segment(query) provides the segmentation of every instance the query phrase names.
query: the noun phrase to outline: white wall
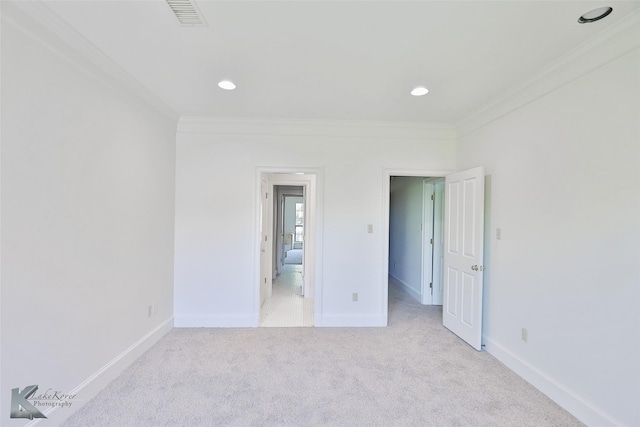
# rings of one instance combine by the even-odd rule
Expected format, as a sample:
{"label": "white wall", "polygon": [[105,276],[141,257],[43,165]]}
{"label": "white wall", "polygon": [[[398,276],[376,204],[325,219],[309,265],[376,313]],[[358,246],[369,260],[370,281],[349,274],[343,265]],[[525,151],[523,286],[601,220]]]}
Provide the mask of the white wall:
{"label": "white wall", "polygon": [[[88,72],[95,67],[43,27],[24,16],[10,4],[2,3],[2,162],[1,166],[2,292],[2,376],[1,425],[25,426],[25,419],[9,419],[11,389],[37,384],[41,393],[48,389],[79,394],[71,408],[59,409],[41,424],[56,425],[107,383],[172,325],[172,307],[175,133],[176,120],[159,113],[113,83],[110,76]],[[156,304],[156,314],[148,318],[148,304]]]}
{"label": "white wall", "polygon": [[422,284],[422,230],[424,194],[423,185],[424,178],[418,177],[393,177],[390,184],[389,245],[389,274],[399,281],[410,295],[421,302]]}
{"label": "white wall", "polygon": [[[253,298],[259,285],[252,279],[256,267],[250,248],[256,248],[255,208],[256,171],[258,167],[322,167],[323,176],[322,295],[314,296],[321,299],[321,325],[386,325],[386,281],[382,279],[383,257],[381,221],[384,202],[383,179],[384,169],[452,169],[454,164],[455,147],[450,130],[409,125],[345,124],[326,122],[205,120],[182,118],[177,139],[175,309],[176,326],[255,326],[259,323]],[[353,292],[359,292],[359,302],[352,302]],[[367,233],[367,224],[373,224],[373,233]]]}
{"label": "white wall", "polygon": [[[640,91],[640,51],[637,47],[583,69],[594,58],[613,55],[620,43],[639,43],[637,27],[633,36],[599,43],[591,56],[582,58],[580,67],[572,71],[575,77],[530,97],[530,101],[460,137],[458,169],[481,165],[485,167],[490,187],[487,249],[490,257],[485,285],[485,342],[489,351],[590,425],[640,425],[640,308]],[[521,328],[528,328],[528,342],[521,341]],[[502,228],[502,240],[495,239],[496,228]]]}

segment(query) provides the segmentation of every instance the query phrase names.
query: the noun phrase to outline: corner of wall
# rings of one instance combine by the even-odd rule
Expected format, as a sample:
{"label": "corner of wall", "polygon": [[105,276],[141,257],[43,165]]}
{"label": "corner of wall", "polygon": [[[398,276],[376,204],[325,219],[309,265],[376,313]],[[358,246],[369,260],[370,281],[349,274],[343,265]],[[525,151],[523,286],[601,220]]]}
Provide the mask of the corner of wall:
{"label": "corner of wall", "polygon": [[[123,372],[173,328],[174,320],[173,315],[162,322],[94,373],[83,381],[68,393],[70,395],[81,395],[83,400],[72,402],[72,406],[67,407],[64,411],[58,411],[59,407],[54,407],[44,412],[47,422],[53,422],[59,425],[82,408],[89,400],[93,398],[112,381]],[[36,419],[26,425],[26,427],[32,427],[40,424],[43,419]]]}
{"label": "corner of wall", "polygon": [[602,32],[550,64],[521,85],[506,91],[488,102],[472,113],[458,121],[455,126],[458,137],[464,136],[501,117],[575,80],[597,68],[623,55],[640,46],[640,9],[637,9],[615,25]]}
{"label": "corner of wall", "polygon": [[525,361],[498,343],[486,337],[482,337],[485,344],[485,350],[510,369],[546,395],[588,426],[622,426],[625,424],[601,410],[595,405],[589,402],[551,377]]}
{"label": "corner of wall", "polygon": [[225,117],[186,116],[181,116],[178,125],[178,132],[187,134],[192,133],[202,133],[216,135],[272,135],[285,136],[290,135],[307,137],[312,136],[341,137],[394,138],[407,138],[411,139],[422,138],[455,141],[456,131],[452,125],[437,123],[404,123],[334,120],[282,119],[245,118]]}
{"label": "corner of wall", "polygon": [[121,90],[125,95],[135,97],[138,101],[167,118],[176,127],[179,117],[178,113],[143,85],[108,56],[92,44],[82,35],[59,17],[42,1],[15,1],[13,2],[2,2],[2,17],[20,29],[28,35],[75,66],[87,72],[99,80]]}

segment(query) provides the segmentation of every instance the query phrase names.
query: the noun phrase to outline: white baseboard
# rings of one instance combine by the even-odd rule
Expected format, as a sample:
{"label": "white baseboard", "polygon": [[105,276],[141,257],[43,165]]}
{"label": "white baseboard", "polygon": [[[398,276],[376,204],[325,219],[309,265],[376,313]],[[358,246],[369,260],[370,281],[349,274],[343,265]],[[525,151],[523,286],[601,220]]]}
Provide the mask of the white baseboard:
{"label": "white baseboard", "polygon": [[253,327],[257,327],[259,324],[259,314],[247,315],[239,315],[229,313],[231,314],[220,314],[212,315],[208,314],[190,315],[175,315],[175,322],[174,324],[176,328],[203,327],[220,328]]}
{"label": "white baseboard", "polygon": [[417,291],[402,280],[390,273],[389,274],[398,284],[402,286],[403,290],[406,292],[419,302],[422,303],[422,297],[421,293]]}
{"label": "white baseboard", "polygon": [[[257,327],[259,324],[259,315],[242,315],[229,314],[225,315],[175,315],[175,328],[203,327],[216,328]],[[330,314],[320,316],[320,318],[315,317],[314,322],[316,327],[376,327],[387,326],[387,317],[379,315],[367,315]]]}
{"label": "white baseboard", "polygon": [[56,410],[60,408],[55,407],[43,412],[47,419],[35,419],[24,426],[31,427],[38,425],[43,422],[42,426],[54,426],[59,425],[80,409],[83,405],[95,396],[114,379],[173,328],[174,320],[172,316],[142,337],[73,389],[68,394],[78,396],[79,400],[74,400],[72,405],[62,410]]}
{"label": "white baseboard", "polygon": [[329,314],[327,315],[322,315],[320,325],[315,325],[322,327],[387,327],[387,317],[379,315],[359,315]]}
{"label": "white baseboard", "polygon": [[496,342],[486,337],[482,337],[485,344],[485,350],[509,368],[558,404],[570,413],[588,426],[608,427],[609,426],[624,426],[624,423],[618,420],[614,417],[606,413],[592,403],[586,400],[568,388],[520,358],[507,349]]}

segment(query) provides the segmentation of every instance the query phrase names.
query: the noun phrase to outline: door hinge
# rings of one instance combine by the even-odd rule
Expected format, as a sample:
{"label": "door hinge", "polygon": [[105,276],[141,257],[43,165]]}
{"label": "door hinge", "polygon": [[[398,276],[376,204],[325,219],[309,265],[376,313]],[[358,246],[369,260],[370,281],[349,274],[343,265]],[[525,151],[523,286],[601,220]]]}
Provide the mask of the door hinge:
{"label": "door hinge", "polygon": [[264,240],[266,243],[267,239],[267,235],[264,236]]}
{"label": "door hinge", "polygon": [[265,199],[268,199],[268,193],[265,193]]}
{"label": "door hinge", "polygon": [[430,239],[430,244],[433,245],[434,241],[433,243],[433,238]]}
{"label": "door hinge", "polygon": [[433,283],[431,282],[429,286],[432,290],[433,288]]}
{"label": "door hinge", "polygon": [[435,201],[435,194],[432,194],[431,196],[431,200],[434,201]]}

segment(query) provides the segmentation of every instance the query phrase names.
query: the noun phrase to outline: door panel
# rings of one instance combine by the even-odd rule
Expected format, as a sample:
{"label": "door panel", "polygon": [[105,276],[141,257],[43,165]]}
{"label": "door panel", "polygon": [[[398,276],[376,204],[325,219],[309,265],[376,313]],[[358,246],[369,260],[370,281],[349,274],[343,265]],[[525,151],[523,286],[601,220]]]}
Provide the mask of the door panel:
{"label": "door panel", "polygon": [[474,289],[475,291],[474,282],[474,277],[466,273],[463,273],[462,298],[462,322],[471,327],[473,326],[474,316]]}
{"label": "door panel", "polygon": [[449,212],[454,215],[453,220],[450,218],[447,222],[447,210],[445,207],[445,221],[447,232],[447,251],[452,254],[458,254],[459,234],[460,221],[455,216],[459,214],[459,182],[454,182],[449,184],[445,183],[445,200],[446,206],[449,206]]}
{"label": "door panel", "polygon": [[458,271],[454,269],[449,267],[445,282],[445,290],[444,295],[446,296],[445,301],[446,301],[447,313],[457,318],[457,285],[458,281],[457,277],[458,275]]}
{"label": "door panel", "polygon": [[464,208],[460,212],[463,218],[463,231],[462,235],[463,241],[463,250],[466,257],[472,258],[476,255],[476,251],[479,249],[476,243],[477,234],[475,228],[476,223],[475,220],[477,215],[476,208],[476,204],[474,203],[477,191],[476,187],[480,179],[466,179],[464,183],[463,198],[464,196],[463,204]]}
{"label": "door panel", "polygon": [[476,349],[481,350],[482,324],[483,261],[484,201],[484,168],[476,168],[450,175],[445,178],[445,231],[444,266],[447,272],[444,278],[443,295],[446,310],[443,310],[443,325],[449,329]]}

